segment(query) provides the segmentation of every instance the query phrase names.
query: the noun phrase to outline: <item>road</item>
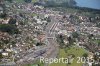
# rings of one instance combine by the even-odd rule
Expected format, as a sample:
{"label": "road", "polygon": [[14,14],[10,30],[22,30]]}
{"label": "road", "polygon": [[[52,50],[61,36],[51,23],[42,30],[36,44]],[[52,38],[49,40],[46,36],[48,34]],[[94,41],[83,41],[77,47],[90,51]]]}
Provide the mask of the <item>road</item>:
{"label": "road", "polygon": [[[58,20],[54,17],[53,16],[51,22],[47,25],[46,32],[47,39],[49,43],[49,45],[47,46],[51,47],[52,51],[50,53],[48,50],[49,54],[47,56],[47,58],[56,58],[58,54],[59,50],[59,48],[56,41],[55,33],[55,29],[58,23]],[[50,66],[47,64],[45,64],[45,66]]]}

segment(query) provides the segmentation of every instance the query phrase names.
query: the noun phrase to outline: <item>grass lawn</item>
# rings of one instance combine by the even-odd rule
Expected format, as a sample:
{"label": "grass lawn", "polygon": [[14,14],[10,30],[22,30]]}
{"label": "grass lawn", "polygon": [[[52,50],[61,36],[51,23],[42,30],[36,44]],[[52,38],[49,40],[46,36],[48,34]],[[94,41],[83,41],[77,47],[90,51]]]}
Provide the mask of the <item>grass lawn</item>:
{"label": "grass lawn", "polygon": [[39,65],[40,66],[44,66],[44,63],[40,63],[40,61],[35,62],[34,64],[30,64],[24,65],[22,66],[35,66]]}
{"label": "grass lawn", "polygon": [[[78,64],[77,61],[78,60],[77,57],[83,57],[81,56],[85,53],[87,53],[84,49],[77,47],[69,47],[71,48],[61,49],[60,48],[59,54],[59,58],[63,58],[61,57],[66,58],[69,56],[67,55],[74,54],[75,56],[73,63],[68,65],[69,64],[59,63],[54,63],[49,65],[52,66],[68,66],[66,65],[71,66],[82,66],[82,63]],[[65,51],[66,51],[66,52],[65,53]]]}
{"label": "grass lawn", "polygon": [[[63,58],[61,57],[66,58],[66,54],[64,50],[65,49],[60,49],[59,53],[60,51],[59,56],[59,58]],[[50,66],[66,66],[66,64],[62,63],[52,63],[54,64],[50,64]]]}

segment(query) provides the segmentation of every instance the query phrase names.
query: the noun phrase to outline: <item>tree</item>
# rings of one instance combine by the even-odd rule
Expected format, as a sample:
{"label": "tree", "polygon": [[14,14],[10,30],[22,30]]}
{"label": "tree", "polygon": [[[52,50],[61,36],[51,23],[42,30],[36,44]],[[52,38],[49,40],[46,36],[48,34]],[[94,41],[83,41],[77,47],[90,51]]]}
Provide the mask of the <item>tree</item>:
{"label": "tree", "polygon": [[32,0],[23,0],[27,3],[31,3]]}
{"label": "tree", "polygon": [[89,40],[90,38],[91,40],[94,35],[93,34],[89,34],[88,36]]}
{"label": "tree", "polygon": [[20,33],[16,26],[8,24],[0,24],[0,31],[4,32],[8,32],[10,34],[19,34]]}
{"label": "tree", "polygon": [[16,19],[11,18],[8,23],[11,24],[16,24]]}
{"label": "tree", "polygon": [[63,39],[64,41],[64,39],[62,35],[59,35],[60,43],[64,43]]}
{"label": "tree", "polygon": [[49,16],[47,19],[47,22],[51,22],[51,18]]}
{"label": "tree", "polygon": [[79,34],[77,32],[73,32],[72,34],[73,38],[78,38]]}
{"label": "tree", "polygon": [[41,46],[43,44],[39,42],[35,45],[37,46]]}
{"label": "tree", "polygon": [[11,0],[4,0],[10,2],[11,4],[12,0]]}
{"label": "tree", "polygon": [[51,0],[52,1],[46,1],[46,6],[50,7],[54,7],[58,5],[57,4],[55,1]]}
{"label": "tree", "polygon": [[98,42],[98,46],[100,46],[100,39]]}
{"label": "tree", "polygon": [[59,2],[56,0],[47,0],[46,2],[46,6],[51,7],[60,7],[58,6],[62,7],[75,6],[76,4],[77,3],[73,0],[59,0]]}
{"label": "tree", "polygon": [[0,55],[0,59],[4,58],[3,57],[1,52]]}
{"label": "tree", "polygon": [[7,16],[7,14],[6,13],[2,13],[1,15],[0,13],[0,18],[6,18]]}
{"label": "tree", "polygon": [[61,35],[57,35],[57,41],[59,44],[61,49],[62,48],[65,46],[64,41],[64,36],[63,36],[60,34]]}
{"label": "tree", "polygon": [[73,38],[69,37],[67,39],[69,42],[69,46],[73,44],[74,41]]}
{"label": "tree", "polygon": [[83,57],[87,58],[89,56],[87,55],[89,54],[85,53],[84,52]]}
{"label": "tree", "polygon": [[96,26],[100,28],[100,23],[97,23]]}

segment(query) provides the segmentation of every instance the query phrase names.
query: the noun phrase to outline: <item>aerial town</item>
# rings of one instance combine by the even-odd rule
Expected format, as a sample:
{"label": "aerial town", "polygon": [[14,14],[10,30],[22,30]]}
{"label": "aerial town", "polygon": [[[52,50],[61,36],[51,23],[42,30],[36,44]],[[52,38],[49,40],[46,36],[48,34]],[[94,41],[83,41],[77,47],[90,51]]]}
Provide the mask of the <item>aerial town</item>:
{"label": "aerial town", "polygon": [[[80,10],[72,8],[64,9],[60,7],[46,7],[42,5],[39,4],[41,3],[34,3],[36,4],[30,3],[20,3],[15,0],[12,2],[7,2],[12,0],[0,0],[0,66],[100,66],[100,10],[97,10],[96,13],[91,11]],[[69,59],[74,58],[74,59],[73,63],[67,62],[69,63],[44,63],[46,62],[40,63],[39,60],[40,57],[49,58],[67,58]],[[80,63],[76,63],[78,62],[78,59]],[[80,56],[81,62],[79,59]],[[39,0],[39,2],[41,1],[43,0]],[[41,2],[44,3],[44,2],[45,1]],[[21,0],[17,0],[19,1]],[[32,0],[34,1],[36,0]]]}

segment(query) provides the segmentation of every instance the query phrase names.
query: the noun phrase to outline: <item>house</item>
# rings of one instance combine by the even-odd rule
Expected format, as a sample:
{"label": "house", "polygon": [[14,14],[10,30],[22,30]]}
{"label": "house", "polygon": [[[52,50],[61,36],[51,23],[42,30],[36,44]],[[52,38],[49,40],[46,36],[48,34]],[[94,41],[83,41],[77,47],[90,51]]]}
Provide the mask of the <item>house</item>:
{"label": "house", "polygon": [[93,59],[94,58],[94,54],[91,52],[90,51],[88,55],[89,59]]}
{"label": "house", "polygon": [[3,52],[3,49],[0,49],[0,53]]}
{"label": "house", "polygon": [[9,34],[8,34],[5,32],[0,32],[0,40],[9,40],[10,38]]}
{"label": "house", "polygon": [[41,19],[37,19],[37,24],[42,24],[42,23]]}
{"label": "house", "polygon": [[11,18],[6,18],[8,19],[0,19],[0,23],[3,24],[8,24],[8,23],[10,19]]}
{"label": "house", "polygon": [[61,30],[57,33],[60,34],[67,35],[67,31],[65,30]]}
{"label": "house", "polygon": [[10,52],[12,52],[12,50],[8,48],[6,49],[5,50],[5,51]]}
{"label": "house", "polygon": [[43,9],[45,8],[43,6],[39,6],[37,5],[35,6],[34,7],[34,8]]}
{"label": "house", "polygon": [[2,52],[2,56],[8,56],[10,54],[7,52]]}
{"label": "house", "polygon": [[40,42],[44,42],[45,38],[45,34],[41,34],[37,36],[37,38]]}
{"label": "house", "polygon": [[92,63],[89,62],[88,65],[91,66],[92,66]]}

